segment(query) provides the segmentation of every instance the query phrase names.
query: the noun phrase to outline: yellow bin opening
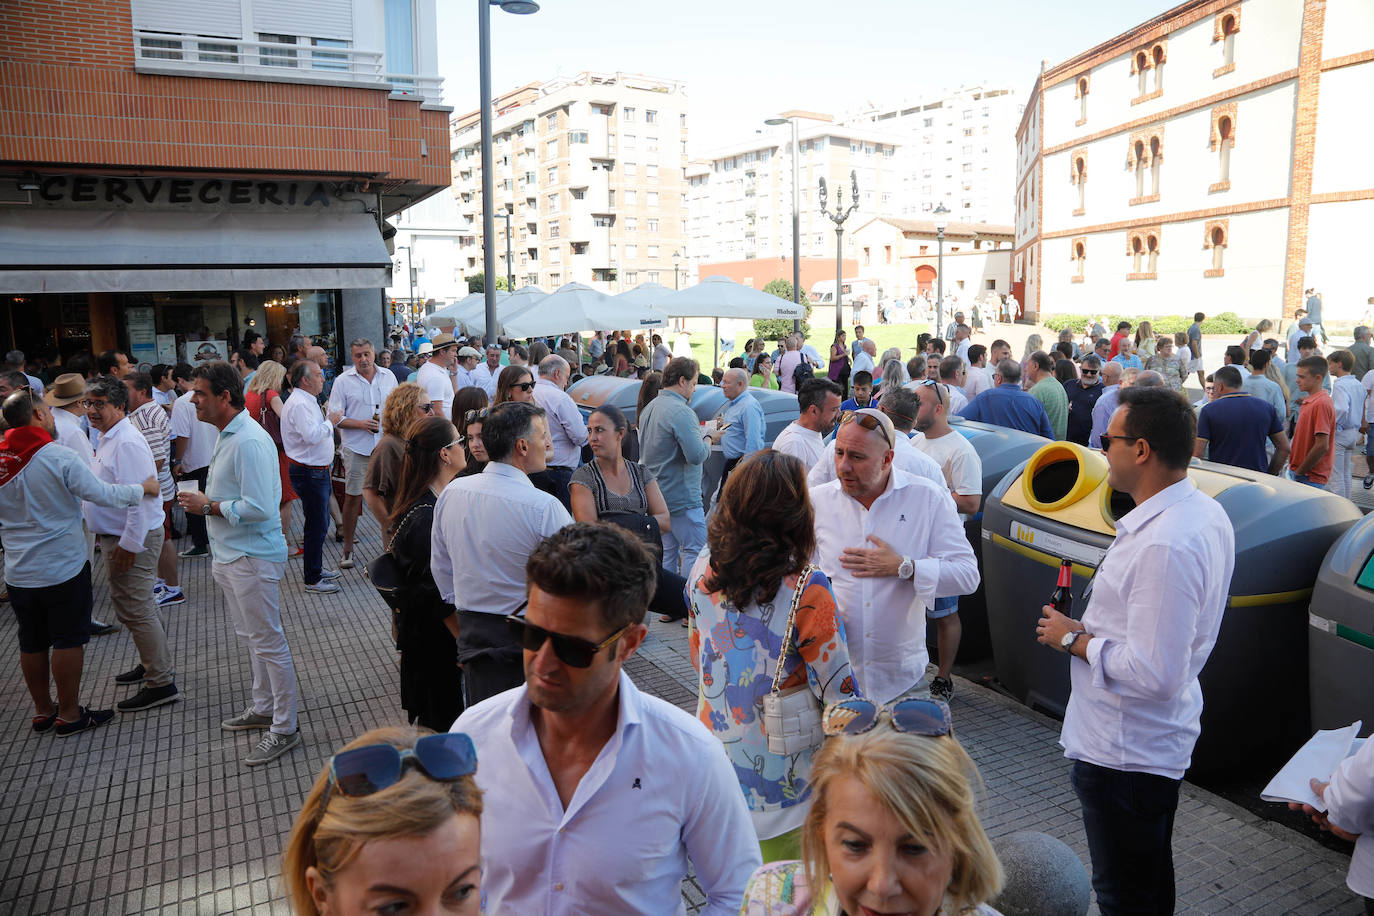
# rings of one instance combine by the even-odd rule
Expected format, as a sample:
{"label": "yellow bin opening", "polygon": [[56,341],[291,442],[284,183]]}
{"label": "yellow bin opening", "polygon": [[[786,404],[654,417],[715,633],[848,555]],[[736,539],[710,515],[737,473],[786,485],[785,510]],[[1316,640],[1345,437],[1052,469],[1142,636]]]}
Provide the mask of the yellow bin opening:
{"label": "yellow bin opening", "polygon": [[1021,476],[1022,494],[1028,505],[1038,512],[1051,512],[1072,505],[1097,488],[1106,479],[1107,465],[1103,455],[1071,442],[1056,442],[1045,445],[1030,458]]}

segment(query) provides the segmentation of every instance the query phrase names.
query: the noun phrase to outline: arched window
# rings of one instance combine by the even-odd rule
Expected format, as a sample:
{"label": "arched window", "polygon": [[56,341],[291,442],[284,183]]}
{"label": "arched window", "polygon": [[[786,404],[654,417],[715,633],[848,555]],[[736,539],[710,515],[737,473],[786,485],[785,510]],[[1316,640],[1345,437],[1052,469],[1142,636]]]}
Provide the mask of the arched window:
{"label": "arched window", "polygon": [[1085,206],[1086,166],[1084,158],[1080,157],[1075,160],[1076,179],[1078,194],[1078,209],[1083,210]]}
{"label": "arched window", "polygon": [[1220,227],[1216,227],[1212,229],[1211,237],[1213,270],[1221,270],[1223,267],[1223,255],[1226,245],[1224,230]]}
{"label": "arched window", "polygon": [[1073,245],[1073,258],[1076,268],[1076,273],[1073,279],[1074,282],[1083,282],[1086,257],[1086,242],[1082,239],[1077,239]]}
{"label": "arched window", "polygon": [[1162,155],[1162,144],[1158,136],[1150,138],[1150,165],[1152,189],[1151,196],[1158,196],[1160,192],[1160,172]]}
{"label": "arched window", "polygon": [[1133,260],[1132,273],[1140,273],[1141,269],[1144,252],[1144,243],[1141,237],[1137,235],[1132,237],[1131,242],[1131,252]]}
{"label": "arched window", "polygon": [[1230,116],[1223,116],[1219,120],[1217,125],[1219,164],[1218,182],[1229,182],[1229,171],[1231,150],[1233,145],[1233,125]]}
{"label": "arched window", "polygon": [[1211,278],[1224,276],[1224,253],[1228,245],[1229,220],[1225,219],[1207,221],[1204,226],[1204,248],[1210,248],[1212,255],[1212,265],[1210,269],[1204,271],[1204,278]]}
{"label": "arched window", "polygon": [[1143,140],[1136,140],[1134,147],[1135,171],[1136,184],[1134,197],[1139,198],[1144,196],[1144,184],[1146,169],[1146,148]]}
{"label": "arched window", "polygon": [[1163,72],[1166,52],[1163,45],[1156,45],[1152,51],[1152,60],[1155,77],[1154,92],[1162,92],[1163,86]]}
{"label": "arched window", "polygon": [[1078,79],[1077,89],[1077,93],[1080,103],[1080,110],[1079,125],[1085,123],[1087,119],[1087,98],[1089,90],[1089,79],[1085,76]]}
{"label": "arched window", "polygon": [[1157,236],[1151,234],[1146,237],[1146,244],[1148,260],[1148,272],[1152,274],[1157,271],[1157,264],[1159,244]]}
{"label": "arched window", "polygon": [[1228,13],[1222,19],[1223,66],[1228,66],[1234,63],[1235,40],[1239,30],[1239,24],[1237,18],[1234,14]]}
{"label": "arched window", "polygon": [[1135,68],[1137,73],[1138,85],[1138,95],[1145,95],[1147,92],[1147,71],[1150,58],[1144,51],[1139,51],[1135,57]]}

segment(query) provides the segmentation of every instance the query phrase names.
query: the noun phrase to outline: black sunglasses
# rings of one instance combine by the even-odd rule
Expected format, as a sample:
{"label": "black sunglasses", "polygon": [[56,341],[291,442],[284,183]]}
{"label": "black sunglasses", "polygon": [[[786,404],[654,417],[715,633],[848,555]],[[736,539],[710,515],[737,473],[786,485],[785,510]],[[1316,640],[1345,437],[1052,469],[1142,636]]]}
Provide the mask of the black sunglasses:
{"label": "black sunglasses", "polygon": [[519,389],[523,391],[530,391],[536,384],[532,381],[524,382],[512,384],[510,387],[513,389]]}
{"label": "black sunglasses", "polygon": [[466,733],[446,733],[425,736],[416,740],[413,748],[398,748],[390,744],[378,744],[352,749],[338,753],[330,760],[329,777],[319,811],[322,819],[332,791],[349,798],[367,797],[398,783],[408,766],[414,766],[431,779],[440,782],[452,782],[476,772],[477,754],[471,738]]}
{"label": "black sunglasses", "polygon": [[481,409],[472,409],[468,410],[464,413],[463,422],[465,426],[486,418],[490,411],[490,408],[483,408]]}
{"label": "black sunglasses", "polygon": [[942,396],[943,385],[938,380],[932,379],[927,379],[918,387],[934,387],[937,397],[937,405],[943,405],[943,394]]}
{"label": "black sunglasses", "polygon": [[1096,369],[1084,368],[1080,371],[1082,375],[1086,376],[1090,375],[1095,376],[1099,374],[1100,370]]}
{"label": "black sunglasses", "polygon": [[418,404],[418,410],[423,413],[433,413],[433,403],[428,401],[423,401]]}
{"label": "black sunglasses", "polygon": [[585,668],[590,666],[596,654],[612,644],[627,632],[632,624],[628,624],[609,636],[599,644],[577,637],[556,633],[529,623],[526,618],[510,614],[506,619],[511,636],[527,651],[538,652],[546,641],[552,641],[555,654],[564,663],[572,667]]}
{"label": "black sunglasses", "polygon": [[834,703],[827,707],[823,715],[823,731],[828,736],[863,734],[874,728],[885,713],[894,729],[905,733],[931,737],[951,735],[952,723],[950,708],[943,701],[919,698],[908,699],[885,705],[879,705],[870,700],[855,698]]}
{"label": "black sunglasses", "polygon": [[1100,436],[1100,443],[1102,452],[1107,453],[1110,449],[1112,440],[1130,441],[1128,442],[1140,441],[1144,437],[1114,436],[1104,434]]}

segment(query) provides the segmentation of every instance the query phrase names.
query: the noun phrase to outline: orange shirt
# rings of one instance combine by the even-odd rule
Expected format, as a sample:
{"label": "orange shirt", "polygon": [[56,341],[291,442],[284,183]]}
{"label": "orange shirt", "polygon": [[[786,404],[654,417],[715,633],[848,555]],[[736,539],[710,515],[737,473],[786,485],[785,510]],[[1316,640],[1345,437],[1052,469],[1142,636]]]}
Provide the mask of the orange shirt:
{"label": "orange shirt", "polygon": [[1331,396],[1322,388],[1310,395],[1302,401],[1291,446],[1290,467],[1295,474],[1311,450],[1317,434],[1327,435],[1327,451],[1307,473],[1308,478],[1314,483],[1324,484],[1328,481],[1332,468],[1334,456],[1334,431],[1335,427],[1334,406]]}

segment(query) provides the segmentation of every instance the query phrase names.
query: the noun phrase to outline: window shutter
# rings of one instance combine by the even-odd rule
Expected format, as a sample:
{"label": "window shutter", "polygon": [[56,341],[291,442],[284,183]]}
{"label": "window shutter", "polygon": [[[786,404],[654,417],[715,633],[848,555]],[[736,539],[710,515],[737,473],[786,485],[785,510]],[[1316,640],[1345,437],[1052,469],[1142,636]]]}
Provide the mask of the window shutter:
{"label": "window shutter", "polygon": [[352,0],[255,0],[252,19],[255,32],[312,37],[353,39]]}
{"label": "window shutter", "polygon": [[242,11],[241,0],[132,0],[133,25],[136,29],[229,38],[242,38]]}

